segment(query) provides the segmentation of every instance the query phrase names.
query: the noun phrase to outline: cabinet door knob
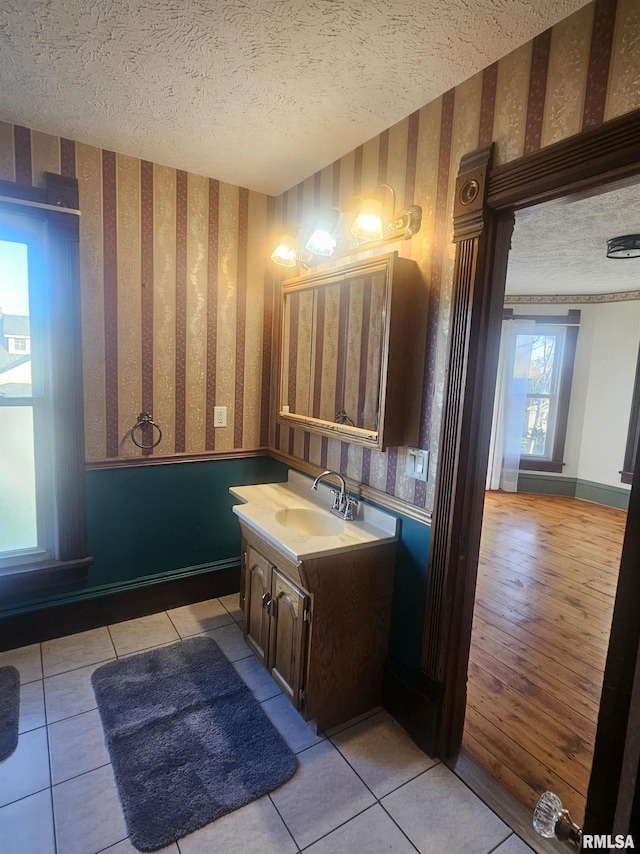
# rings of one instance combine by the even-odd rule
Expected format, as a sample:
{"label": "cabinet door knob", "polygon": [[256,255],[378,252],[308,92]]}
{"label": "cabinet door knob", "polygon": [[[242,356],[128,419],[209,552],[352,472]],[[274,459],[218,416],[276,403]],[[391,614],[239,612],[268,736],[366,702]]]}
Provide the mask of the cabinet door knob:
{"label": "cabinet door knob", "polygon": [[271,597],[269,593],[265,592],[262,596],[262,607],[266,609],[268,608],[271,602]]}

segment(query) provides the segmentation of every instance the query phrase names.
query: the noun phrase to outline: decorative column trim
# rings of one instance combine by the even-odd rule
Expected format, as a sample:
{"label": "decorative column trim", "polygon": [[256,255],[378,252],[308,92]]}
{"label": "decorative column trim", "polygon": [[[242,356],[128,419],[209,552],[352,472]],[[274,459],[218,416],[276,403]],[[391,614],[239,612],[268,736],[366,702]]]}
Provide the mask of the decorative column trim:
{"label": "decorative column trim", "polygon": [[459,436],[465,424],[468,408],[466,389],[463,381],[472,348],[471,310],[484,282],[484,271],[480,263],[481,240],[492,214],[487,205],[487,177],[491,164],[493,146],[486,146],[462,158],[456,185],[456,195],[454,203],[454,239],[456,251],[451,313],[453,336],[451,340],[441,442],[441,453],[432,530],[432,538],[421,666],[424,676],[437,683],[445,678],[449,646],[447,617],[452,605],[452,592],[449,588],[450,567],[464,556],[465,548],[463,542],[452,542],[449,537],[452,515],[458,513],[456,489],[459,460]]}

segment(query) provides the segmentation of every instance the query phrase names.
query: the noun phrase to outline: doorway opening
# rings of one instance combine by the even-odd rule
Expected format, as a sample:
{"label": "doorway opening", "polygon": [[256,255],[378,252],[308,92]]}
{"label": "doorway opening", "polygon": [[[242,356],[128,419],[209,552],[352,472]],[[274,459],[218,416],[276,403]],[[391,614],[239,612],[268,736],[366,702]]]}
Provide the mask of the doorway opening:
{"label": "doorway opening", "polygon": [[583,818],[626,519],[630,478],[625,477],[625,453],[633,420],[640,334],[640,258],[617,262],[606,258],[606,239],[640,230],[640,195],[637,185],[579,198],[566,198],[517,212],[507,270],[502,332],[470,651],[463,750],[530,810],[543,790],[555,790],[580,824]]}

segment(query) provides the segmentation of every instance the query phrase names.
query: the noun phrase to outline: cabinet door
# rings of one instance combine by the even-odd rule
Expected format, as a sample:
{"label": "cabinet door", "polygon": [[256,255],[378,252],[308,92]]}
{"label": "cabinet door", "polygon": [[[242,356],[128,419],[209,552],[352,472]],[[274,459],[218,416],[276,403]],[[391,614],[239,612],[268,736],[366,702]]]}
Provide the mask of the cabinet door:
{"label": "cabinet door", "polygon": [[265,667],[269,641],[269,611],[272,565],[261,555],[249,546],[246,553],[244,619],[244,632],[246,640]]}
{"label": "cabinet door", "polygon": [[273,618],[270,639],[269,666],[272,676],[297,709],[303,705],[302,694],[306,645],[306,627],[305,612],[309,606],[309,598],[274,567],[272,573],[272,603],[271,607]]}

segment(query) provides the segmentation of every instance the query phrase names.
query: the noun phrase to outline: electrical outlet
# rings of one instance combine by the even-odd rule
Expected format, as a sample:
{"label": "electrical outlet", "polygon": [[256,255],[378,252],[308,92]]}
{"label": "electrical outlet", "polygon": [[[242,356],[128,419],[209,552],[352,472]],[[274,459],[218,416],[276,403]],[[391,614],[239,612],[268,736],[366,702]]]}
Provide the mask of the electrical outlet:
{"label": "electrical outlet", "polygon": [[227,406],[214,406],[214,427],[218,428],[227,426]]}
{"label": "electrical outlet", "polygon": [[418,480],[426,481],[427,475],[429,452],[425,450],[412,448],[407,448],[407,453],[405,469],[407,475]]}

